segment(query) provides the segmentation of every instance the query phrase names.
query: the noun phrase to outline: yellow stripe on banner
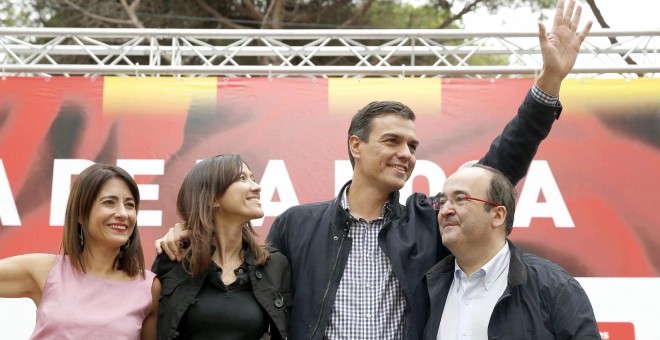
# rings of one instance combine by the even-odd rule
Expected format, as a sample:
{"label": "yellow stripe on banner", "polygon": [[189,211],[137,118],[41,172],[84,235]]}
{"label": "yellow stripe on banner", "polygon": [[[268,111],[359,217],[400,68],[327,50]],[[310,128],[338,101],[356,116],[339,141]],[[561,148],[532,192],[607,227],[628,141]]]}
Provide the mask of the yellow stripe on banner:
{"label": "yellow stripe on banner", "polygon": [[441,111],[441,79],[435,78],[376,78],[356,79],[330,78],[328,82],[328,102],[330,115],[346,115],[351,116],[370,102],[386,100],[398,101],[407,105],[418,115],[439,115]]}
{"label": "yellow stripe on banner", "polygon": [[629,109],[633,107],[655,107],[660,109],[660,79],[650,78],[639,78],[635,79],[565,79],[562,85],[560,99],[564,107],[569,110],[593,112],[597,111],[604,112],[619,112],[623,114],[629,113]]}
{"label": "yellow stripe on banner", "polygon": [[217,93],[217,77],[193,78],[174,78],[170,77],[150,78],[120,77],[104,77],[103,115],[117,116],[128,115],[184,115],[188,113],[193,102],[196,107],[202,106],[203,110],[194,110],[198,112],[215,112]]}

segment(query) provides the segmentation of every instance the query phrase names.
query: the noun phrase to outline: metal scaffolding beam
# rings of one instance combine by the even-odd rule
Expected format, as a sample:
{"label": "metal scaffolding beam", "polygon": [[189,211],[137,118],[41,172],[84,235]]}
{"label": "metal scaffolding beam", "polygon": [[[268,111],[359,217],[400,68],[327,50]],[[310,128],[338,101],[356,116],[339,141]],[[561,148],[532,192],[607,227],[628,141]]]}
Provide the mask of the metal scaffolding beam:
{"label": "metal scaffolding beam", "polygon": [[[533,75],[542,68],[537,32],[523,32],[455,30],[217,30],[169,29],[97,29],[75,28],[0,28],[0,76],[98,75],[201,76],[245,77],[265,75],[275,77],[298,76],[322,77],[327,76],[363,77],[370,76],[390,77],[403,76],[438,77],[516,77]],[[660,30],[593,30],[583,44],[571,77],[660,77]],[[612,45],[607,38],[616,38],[619,43]],[[626,58],[634,60],[634,64],[627,63]]]}

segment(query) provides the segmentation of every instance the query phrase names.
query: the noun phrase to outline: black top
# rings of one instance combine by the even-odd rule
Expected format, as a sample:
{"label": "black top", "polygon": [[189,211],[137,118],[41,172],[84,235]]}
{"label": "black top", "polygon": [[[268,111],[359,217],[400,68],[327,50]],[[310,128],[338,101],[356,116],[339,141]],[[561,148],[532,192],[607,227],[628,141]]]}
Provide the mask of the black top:
{"label": "black top", "polygon": [[236,340],[243,339],[247,340],[258,339],[266,332],[268,325],[268,316],[259,304],[251,290],[248,272],[248,266],[245,262],[234,271],[237,276],[237,280],[227,286],[221,281],[222,269],[212,262],[213,269],[207,275],[197,298],[197,303],[191,305],[183,316],[177,330],[181,339],[219,339]]}
{"label": "black top", "polygon": [[[172,261],[163,253],[156,258],[152,267],[152,271],[157,274],[162,286],[159,302],[157,328],[157,339],[162,340],[183,339],[188,338],[180,335],[179,327],[186,312],[201,302],[216,301],[211,298],[200,296],[202,289],[208,286],[207,279],[210,275],[218,279],[218,285],[226,289],[209,290],[211,295],[222,295],[228,291],[232,299],[236,296],[236,290],[229,289],[219,282],[218,270],[211,266],[205,271],[192,277],[185,269],[181,263]],[[288,317],[291,305],[290,280],[290,272],[286,258],[274,248],[269,247],[270,259],[263,265],[257,265],[254,256],[248,247],[245,251],[245,264],[240,267],[243,271],[247,271],[245,286],[250,289],[256,301],[266,314],[268,318],[267,334],[274,340],[286,339]],[[263,326],[258,324],[249,328],[259,329]],[[214,326],[220,320],[214,319]],[[241,274],[239,270],[237,277]]]}

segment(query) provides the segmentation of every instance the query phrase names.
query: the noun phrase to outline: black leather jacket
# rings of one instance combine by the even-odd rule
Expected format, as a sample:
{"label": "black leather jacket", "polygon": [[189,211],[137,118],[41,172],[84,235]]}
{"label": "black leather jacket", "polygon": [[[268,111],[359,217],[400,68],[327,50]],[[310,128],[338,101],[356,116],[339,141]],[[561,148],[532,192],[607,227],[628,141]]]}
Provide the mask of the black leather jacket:
{"label": "black leather jacket", "polygon": [[[269,249],[271,256],[268,262],[263,266],[255,266],[253,254],[248,248],[245,252],[245,261],[249,267],[248,271],[253,292],[258,302],[267,313],[270,319],[269,331],[272,339],[287,339],[287,324],[292,301],[290,290],[290,272],[287,260],[281,253],[274,249]],[[159,302],[157,329],[157,339],[174,339],[178,337],[177,328],[182,317],[190,305],[195,303],[200,290],[207,274],[205,273],[192,277],[185,271],[180,263],[171,261],[166,255],[162,254],[156,258],[151,270],[156,274],[161,283],[161,296]]]}
{"label": "black leather jacket", "polygon": [[[292,273],[293,306],[290,323],[289,333],[292,339],[322,339],[351,247],[351,240],[348,236],[348,218],[339,201],[346,184],[336,199],[329,201],[302,205],[289,208],[274,221],[268,237],[269,242],[288,257]],[[429,305],[424,276],[435,263],[449,254],[440,241],[436,212],[430,205],[430,201],[424,194],[414,194],[409,197],[405,206],[399,204],[399,193],[394,191],[386,210],[391,222],[384,225],[378,236],[379,245],[391,262],[392,268],[404,291],[406,302],[406,339],[420,339],[423,335]],[[525,175],[540,143],[548,134],[555,119],[562,109],[540,104],[528,93],[516,116],[505,128],[502,134],[494,140],[488,153],[480,162],[499,169],[515,184]]]}
{"label": "black leather jacket", "polygon": [[[511,255],[507,287],[495,306],[488,327],[488,339],[508,339],[515,340],[538,339],[601,339],[591,304],[586,294],[577,281],[556,264],[530,253],[523,253],[509,241]],[[446,301],[454,277],[455,257],[451,254],[432,268],[427,274],[429,294],[432,300],[429,319],[425,332],[425,340],[435,340]]]}

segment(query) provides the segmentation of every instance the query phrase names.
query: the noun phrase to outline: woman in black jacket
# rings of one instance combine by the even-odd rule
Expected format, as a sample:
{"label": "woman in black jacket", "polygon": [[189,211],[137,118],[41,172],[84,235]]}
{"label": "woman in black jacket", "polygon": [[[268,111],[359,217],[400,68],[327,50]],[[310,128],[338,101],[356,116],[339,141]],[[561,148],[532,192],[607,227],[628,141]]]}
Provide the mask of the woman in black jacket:
{"label": "woman in black jacket", "polygon": [[260,186],[255,182],[251,172],[239,155],[218,155],[196,164],[187,175],[180,189],[177,200],[177,212],[185,223],[185,229],[190,241],[186,246],[183,262],[173,262],[165,255],[158,256],[152,268],[162,285],[157,327],[158,339],[259,339],[265,336],[274,339],[286,339],[286,326],[291,303],[290,286],[290,272],[286,258],[275,249],[259,244],[250,220],[260,218],[264,215],[260,202]]}

